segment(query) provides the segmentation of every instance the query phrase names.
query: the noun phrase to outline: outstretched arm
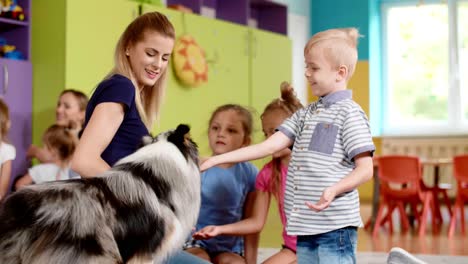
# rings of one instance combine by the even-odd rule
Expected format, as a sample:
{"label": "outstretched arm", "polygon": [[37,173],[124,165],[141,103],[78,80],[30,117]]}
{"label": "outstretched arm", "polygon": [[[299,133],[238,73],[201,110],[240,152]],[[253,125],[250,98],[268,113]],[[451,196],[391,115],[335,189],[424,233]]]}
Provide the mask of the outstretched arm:
{"label": "outstretched arm", "polygon": [[26,154],[27,156],[27,158],[35,158],[41,163],[46,163],[53,162],[53,156],[48,150],[43,147],[41,148],[34,145],[31,145],[28,149]]}
{"label": "outstretched arm", "polygon": [[194,233],[193,237],[196,239],[208,239],[220,235],[238,235],[236,236],[251,234],[259,232],[262,230],[265,223],[269,208],[270,204],[270,196],[271,198],[270,192],[256,191],[254,199],[253,198],[252,208],[247,210],[247,217],[237,222],[229,224],[218,226],[207,226],[201,229]]}
{"label": "outstretched arm", "polygon": [[278,131],[270,137],[264,141],[258,144],[252,145],[223,154],[211,157],[201,164],[200,170],[204,171],[212,167],[220,164],[229,163],[233,163],[246,161],[253,160],[261,158],[268,156],[285,148],[290,146],[294,142],[282,132]]}

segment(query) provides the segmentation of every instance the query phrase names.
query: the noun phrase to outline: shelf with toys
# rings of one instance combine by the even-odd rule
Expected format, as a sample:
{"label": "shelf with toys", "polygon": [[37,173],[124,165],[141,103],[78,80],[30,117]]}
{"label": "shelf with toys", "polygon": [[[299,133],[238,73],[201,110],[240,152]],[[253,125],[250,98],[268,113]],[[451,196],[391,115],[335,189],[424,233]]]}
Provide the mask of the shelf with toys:
{"label": "shelf with toys", "polygon": [[31,18],[30,16],[31,0],[0,0],[0,97],[5,101],[9,108],[11,125],[7,138],[16,149],[16,157],[12,164],[12,170],[11,175],[12,179],[19,174],[24,174],[30,165],[26,157],[27,148],[30,146],[32,139],[32,80],[31,47]]}
{"label": "shelf with toys", "polygon": [[30,23],[29,18],[30,0],[0,0],[0,57],[3,58],[15,60],[25,60],[29,61],[30,57]]}
{"label": "shelf with toys", "polygon": [[[8,25],[12,26],[13,28],[16,26],[29,26],[29,22],[27,21],[22,21],[14,19],[8,18],[6,18],[0,17],[0,23],[1,27],[5,27],[8,28]],[[3,31],[3,29],[0,29],[0,31]]]}
{"label": "shelf with toys", "polygon": [[191,12],[213,18],[219,19],[251,27],[273,32],[278,33],[283,35],[287,35],[287,6],[283,4],[270,0],[238,0],[234,1],[222,0],[167,0],[167,7],[182,11]]}

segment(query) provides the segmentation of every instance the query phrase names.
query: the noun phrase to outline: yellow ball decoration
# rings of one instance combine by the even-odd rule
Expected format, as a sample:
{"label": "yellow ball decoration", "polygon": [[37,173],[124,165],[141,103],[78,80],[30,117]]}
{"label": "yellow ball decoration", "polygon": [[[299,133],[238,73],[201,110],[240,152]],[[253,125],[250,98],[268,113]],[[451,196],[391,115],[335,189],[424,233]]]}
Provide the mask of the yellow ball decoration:
{"label": "yellow ball decoration", "polygon": [[184,35],[176,41],[173,53],[173,64],[175,73],[179,80],[186,86],[195,87],[208,81],[208,66],[206,61],[205,54],[201,47],[197,43],[193,37],[189,35]]}

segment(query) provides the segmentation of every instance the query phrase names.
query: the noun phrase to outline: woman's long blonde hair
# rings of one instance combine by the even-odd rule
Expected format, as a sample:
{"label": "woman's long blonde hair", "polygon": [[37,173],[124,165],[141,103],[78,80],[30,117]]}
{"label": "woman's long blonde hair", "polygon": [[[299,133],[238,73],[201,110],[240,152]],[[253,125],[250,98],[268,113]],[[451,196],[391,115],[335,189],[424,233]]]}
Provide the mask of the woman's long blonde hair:
{"label": "woman's long blonde hair", "polygon": [[120,74],[130,79],[135,87],[135,103],[140,116],[147,129],[151,130],[153,124],[159,117],[160,108],[164,97],[166,84],[167,72],[168,66],[164,71],[151,89],[143,89],[141,92],[138,88],[137,82],[133,74],[128,57],[126,55],[126,50],[129,46],[133,46],[144,39],[145,32],[151,31],[156,32],[165,37],[175,39],[175,29],[166,16],[158,12],[149,12],[138,17],[129,25],[121,36],[117,44],[114,56],[115,66],[105,78],[109,78],[115,74]]}

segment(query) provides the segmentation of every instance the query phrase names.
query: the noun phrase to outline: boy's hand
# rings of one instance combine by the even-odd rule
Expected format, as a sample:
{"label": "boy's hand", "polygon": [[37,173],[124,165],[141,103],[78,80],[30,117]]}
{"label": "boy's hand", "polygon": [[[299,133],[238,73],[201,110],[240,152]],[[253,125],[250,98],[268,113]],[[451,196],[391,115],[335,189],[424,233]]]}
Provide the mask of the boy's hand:
{"label": "boy's hand", "polygon": [[216,226],[206,226],[193,234],[192,237],[199,240],[208,239],[212,238],[221,234],[221,232],[220,227]]}
{"label": "boy's hand", "polygon": [[336,191],[332,188],[326,188],[323,192],[321,198],[320,196],[320,200],[315,204],[308,202],[305,203],[309,208],[317,212],[321,211],[327,208],[336,196]]}
{"label": "boy's hand", "polygon": [[200,166],[200,171],[202,172],[214,166],[213,161],[213,157],[206,159],[203,161],[202,162]]}

